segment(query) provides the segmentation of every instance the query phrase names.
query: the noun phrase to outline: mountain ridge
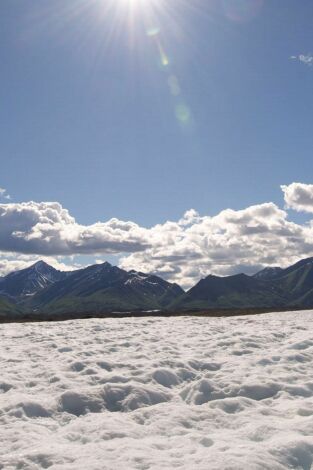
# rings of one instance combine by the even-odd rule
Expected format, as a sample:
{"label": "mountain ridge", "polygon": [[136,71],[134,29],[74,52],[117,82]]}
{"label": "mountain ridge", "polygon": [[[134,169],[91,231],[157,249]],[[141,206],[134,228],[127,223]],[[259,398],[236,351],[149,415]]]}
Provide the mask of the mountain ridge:
{"label": "mountain ridge", "polygon": [[214,309],[281,308],[313,308],[313,258],[305,258],[286,268],[274,267],[265,268],[252,276],[242,273],[230,276],[222,277],[211,274],[202,279],[186,292],[178,285],[167,281],[153,274],[147,274],[133,270],[126,271],[107,262],[68,272],[59,271],[42,261],[37,262],[29,267],[0,278],[0,312],[11,314],[23,312],[40,315],[93,312],[97,314],[114,312],[169,311],[210,310]]}
{"label": "mountain ridge", "polygon": [[106,311],[119,310],[123,311],[130,310],[145,310],[166,308],[168,304],[184,292],[178,285],[170,283],[156,276],[132,271],[128,272],[106,262],[102,264],[98,264],[74,271],[64,279],[39,292],[33,296],[28,305],[36,310],[40,309],[44,312],[51,311],[62,313],[70,311]]}

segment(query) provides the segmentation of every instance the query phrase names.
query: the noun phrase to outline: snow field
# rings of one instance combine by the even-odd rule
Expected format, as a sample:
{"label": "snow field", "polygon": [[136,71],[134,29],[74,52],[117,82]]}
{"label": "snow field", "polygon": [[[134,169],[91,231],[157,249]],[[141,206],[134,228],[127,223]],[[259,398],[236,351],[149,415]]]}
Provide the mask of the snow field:
{"label": "snow field", "polygon": [[56,470],[139,470],[174,469],[203,470],[312,469],[313,454],[313,311],[306,312],[275,313],[256,316],[229,318],[151,318],[97,319],[50,323],[0,324],[1,373],[0,382],[0,469],[35,470],[45,468]]}

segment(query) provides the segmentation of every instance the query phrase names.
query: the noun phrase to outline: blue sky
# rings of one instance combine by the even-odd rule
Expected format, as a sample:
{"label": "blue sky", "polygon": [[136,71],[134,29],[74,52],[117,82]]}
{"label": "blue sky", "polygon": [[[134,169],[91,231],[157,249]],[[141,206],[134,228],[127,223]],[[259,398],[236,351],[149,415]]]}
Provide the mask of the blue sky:
{"label": "blue sky", "polygon": [[[1,143],[0,151],[2,166],[0,186],[7,189],[14,203],[25,201],[57,201],[81,224],[87,225],[115,218],[148,227],[171,220],[179,220],[187,210],[193,208],[204,216],[213,216],[228,208],[237,210],[268,202],[284,207],[281,185],[295,182],[312,183],[312,90],[313,70],[309,61],[299,60],[301,54],[309,58],[313,48],[313,3],[309,0],[227,0],[223,1],[145,0],[133,0],[133,37],[130,31],[127,0],[2,0],[0,6],[0,58],[2,66],[0,97]],[[297,222],[307,219],[293,211],[289,217]],[[247,11],[248,5],[255,5],[254,15]],[[154,28],[155,35],[147,35],[147,28]],[[147,20],[149,10],[155,12]]]}

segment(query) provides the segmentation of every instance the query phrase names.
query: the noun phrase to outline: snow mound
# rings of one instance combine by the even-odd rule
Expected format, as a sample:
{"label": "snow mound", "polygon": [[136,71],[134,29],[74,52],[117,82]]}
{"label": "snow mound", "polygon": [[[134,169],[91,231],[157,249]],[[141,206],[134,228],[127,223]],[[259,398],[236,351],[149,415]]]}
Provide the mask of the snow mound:
{"label": "snow mound", "polygon": [[105,411],[116,412],[126,412],[135,410],[144,406],[149,406],[168,401],[172,398],[170,395],[161,390],[156,390],[151,387],[147,387],[135,385],[129,385],[110,383],[99,389],[91,395],[84,393],[80,393],[73,391],[67,391],[62,394],[59,400],[58,407],[58,411],[65,412],[78,416],[89,413],[100,413]]}
{"label": "snow mound", "polygon": [[0,354],[1,370],[0,393],[0,434],[1,444],[0,469],[105,470],[127,469],[150,470],[190,469],[205,470],[282,470],[288,469],[311,470],[313,459],[313,311],[230,318],[151,318],[95,319],[53,323],[0,325]]}

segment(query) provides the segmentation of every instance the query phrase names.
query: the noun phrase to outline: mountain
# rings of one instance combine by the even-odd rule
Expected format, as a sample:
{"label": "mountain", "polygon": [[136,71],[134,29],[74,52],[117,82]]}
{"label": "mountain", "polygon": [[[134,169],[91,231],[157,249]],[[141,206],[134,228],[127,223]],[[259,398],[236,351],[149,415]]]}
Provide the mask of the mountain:
{"label": "mountain", "polygon": [[1,320],[14,317],[14,316],[22,314],[23,310],[18,306],[9,300],[8,298],[0,296],[0,320]]}
{"label": "mountain", "polygon": [[288,306],[313,307],[313,258],[307,258],[309,259],[302,260],[291,266],[283,270],[274,281],[277,286],[284,292],[287,303]]}
{"label": "mountain", "polygon": [[242,274],[227,277],[209,276],[201,280],[180,298],[174,302],[171,307],[184,310],[222,308],[306,308],[313,307],[313,258],[309,258],[300,261],[293,265],[285,269],[277,267],[273,267],[266,268],[253,276],[249,276]]}
{"label": "mountain", "polygon": [[65,313],[128,311],[143,310],[153,310],[164,309],[184,292],[178,285],[170,283],[156,276],[133,271],[127,272],[106,262],[75,271],[62,280],[55,283],[33,296],[28,305],[36,310],[44,312]]}
{"label": "mountain", "polygon": [[280,291],[284,293],[285,305],[305,307],[308,306],[313,306],[313,258],[307,258],[296,263],[285,269],[279,268],[267,268],[253,276],[256,278],[271,282],[271,284],[276,286]]}
{"label": "mountain", "polygon": [[17,299],[21,300],[26,297],[35,295],[39,291],[44,289],[58,281],[63,279],[66,277],[66,273],[58,271],[43,261],[39,261],[28,268],[13,272],[0,279],[0,295],[13,299]]}
{"label": "mountain", "polygon": [[283,269],[279,267],[267,267],[265,268],[254,275],[252,276],[256,279],[263,280],[272,280],[280,276],[280,275],[283,271]]}
{"label": "mountain", "polygon": [[200,281],[186,293],[178,285],[170,283],[157,276],[134,271],[126,271],[107,263],[99,264],[71,272],[61,272],[41,261],[23,270],[12,273],[0,279],[0,317],[21,314],[38,317],[47,315],[52,318],[70,315],[111,313],[116,312],[132,312],[161,310],[166,311],[178,311],[220,309],[261,308],[272,309],[313,308],[313,257],[300,261],[287,268],[266,268],[253,276],[242,274],[224,277],[210,275]]}
{"label": "mountain", "polygon": [[281,290],[276,286],[264,281],[242,274],[231,276],[221,277],[210,275],[204,279],[200,280],[199,282],[172,305],[173,307],[191,310],[196,309],[227,308],[241,308],[264,307],[278,307],[284,304],[284,299]]}

